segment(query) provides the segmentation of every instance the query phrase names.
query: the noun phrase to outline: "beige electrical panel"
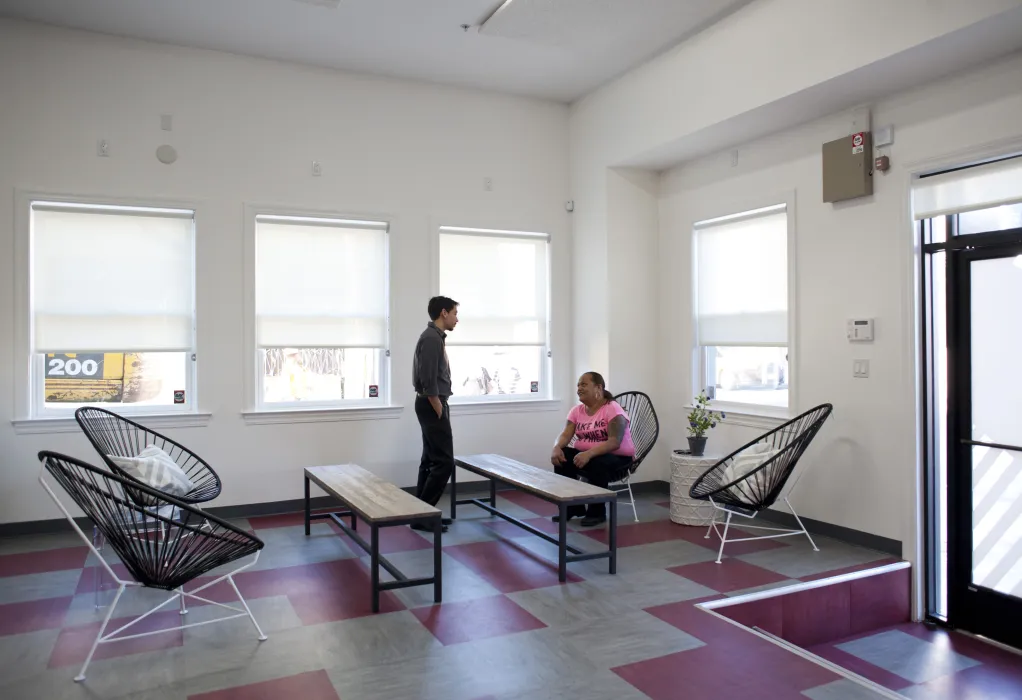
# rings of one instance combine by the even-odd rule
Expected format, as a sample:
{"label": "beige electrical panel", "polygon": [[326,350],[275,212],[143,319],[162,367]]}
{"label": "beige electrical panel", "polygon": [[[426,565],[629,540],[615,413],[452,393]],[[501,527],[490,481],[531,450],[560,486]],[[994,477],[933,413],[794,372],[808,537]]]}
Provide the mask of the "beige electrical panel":
{"label": "beige electrical panel", "polygon": [[872,162],[872,138],[870,132],[862,132],[823,144],[822,149],[823,202],[836,202],[871,195],[873,191]]}

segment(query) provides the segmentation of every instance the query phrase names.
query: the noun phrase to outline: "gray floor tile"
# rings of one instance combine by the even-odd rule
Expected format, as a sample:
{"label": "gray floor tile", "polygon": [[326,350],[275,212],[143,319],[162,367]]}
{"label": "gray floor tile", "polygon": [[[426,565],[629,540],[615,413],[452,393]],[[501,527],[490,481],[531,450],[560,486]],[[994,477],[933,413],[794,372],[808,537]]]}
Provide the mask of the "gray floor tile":
{"label": "gray floor tile", "polygon": [[643,693],[614,673],[607,670],[581,674],[566,669],[563,677],[557,681],[546,686],[510,692],[505,692],[497,688],[491,688],[490,693],[499,700],[539,700],[547,698],[561,700],[648,700],[648,696]]}
{"label": "gray floor tile", "polygon": [[794,579],[842,568],[848,567],[888,558],[890,555],[881,552],[853,546],[827,538],[817,537],[816,541],[820,551],[815,553],[806,540],[796,540],[786,547],[738,556],[737,558],[752,564]]}
{"label": "gray floor tile", "polygon": [[6,685],[22,681],[47,671],[47,663],[60,632],[59,630],[45,630],[31,633],[0,637],[0,697],[7,697],[2,688]]}
{"label": "gray floor tile", "polygon": [[[675,578],[660,580],[660,575],[648,571],[646,576],[608,576],[598,583],[594,580],[514,593],[508,596],[544,623],[553,627],[571,626],[594,620],[606,620],[656,605],[714,595],[713,590],[667,572],[663,573]],[[617,590],[608,595],[607,587]],[[628,588],[634,580],[635,588]]]}
{"label": "gray floor tile", "polygon": [[868,687],[847,679],[842,679],[804,691],[803,695],[813,700],[880,700],[887,697]]}
{"label": "gray floor tile", "polygon": [[617,616],[612,619],[598,619],[572,624],[560,630],[563,638],[591,663],[599,668],[608,669],[702,646],[702,641],[644,611],[638,611]]}
{"label": "gray floor tile", "polygon": [[925,682],[978,665],[977,661],[952,651],[944,645],[933,644],[900,631],[893,630],[853,641],[837,645],[837,648],[917,684]]}
{"label": "gray floor tile", "polygon": [[81,569],[67,570],[0,578],[0,605],[50,598],[70,596],[74,594],[80,577],[82,573]]}
{"label": "gray floor tile", "polygon": [[[442,554],[442,602],[455,602],[499,595],[499,591],[470,569],[451,556]],[[433,549],[389,554],[386,558],[409,578],[429,577],[433,576]],[[414,608],[434,605],[433,586],[432,584],[391,591],[409,608]],[[389,573],[381,568],[381,580],[386,581],[393,580]],[[368,568],[370,559],[363,558]]]}
{"label": "gray floor tile", "polygon": [[312,524],[310,537],[305,537],[303,526],[293,526],[260,530],[257,535],[266,545],[260,554],[259,561],[248,570],[263,570],[323,562],[349,558],[356,555],[342,537],[327,523],[321,522]]}

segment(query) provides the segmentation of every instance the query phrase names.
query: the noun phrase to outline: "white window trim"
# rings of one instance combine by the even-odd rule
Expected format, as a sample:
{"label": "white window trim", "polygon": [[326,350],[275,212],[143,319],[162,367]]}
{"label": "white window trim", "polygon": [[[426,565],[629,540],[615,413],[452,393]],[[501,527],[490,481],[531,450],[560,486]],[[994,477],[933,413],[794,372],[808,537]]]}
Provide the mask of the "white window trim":
{"label": "white window trim", "polygon": [[[540,347],[541,354],[540,381],[540,391],[535,394],[505,395],[491,395],[464,397],[452,396],[449,401],[452,415],[464,415],[551,410],[559,409],[561,404],[554,391],[553,360],[554,351],[553,332],[553,233],[545,233],[546,226],[530,225],[510,228],[504,223],[480,221],[471,226],[462,216],[447,217],[433,216],[430,220],[430,287],[432,295],[442,294],[440,287],[440,243],[441,229],[486,232],[498,237],[502,234],[516,235],[526,238],[546,236],[547,240],[547,282],[548,286],[546,318],[546,346],[524,346],[527,347]],[[487,347],[483,346],[461,346],[466,347]]]}
{"label": "white window trim", "polygon": [[[15,418],[12,423],[17,430],[31,432],[50,432],[59,424],[69,420],[74,423],[73,412],[78,403],[63,409],[47,409],[35,406],[44,382],[41,367],[31,353],[31,204],[36,201],[118,207],[187,210],[193,212],[193,299],[196,306],[198,297],[197,260],[198,237],[201,208],[197,202],[154,197],[133,197],[86,194],[70,194],[17,189],[15,193],[14,279],[15,283],[14,378]],[[186,403],[180,406],[144,406],[118,405],[116,411],[124,416],[179,417],[184,424],[193,424],[204,415],[199,409],[199,395],[197,391],[197,362],[192,360],[186,374]],[[197,356],[197,308],[193,308],[192,354]],[[30,429],[34,425],[50,427],[40,431]]]}
{"label": "white window trim", "polygon": [[[175,413],[174,414],[162,413],[130,414],[133,419],[143,419],[146,427],[157,429],[170,428],[207,427],[213,415],[207,412]],[[55,418],[18,419],[10,421],[16,434],[51,434],[73,432],[80,432],[81,428],[74,418]],[[119,414],[129,415],[125,411],[118,410]]]}
{"label": "white window trim", "polygon": [[[403,407],[392,403],[391,322],[393,315],[393,296],[390,291],[390,281],[392,277],[391,237],[396,217],[388,214],[332,210],[317,210],[269,204],[245,203],[243,207],[244,225],[243,263],[244,267],[244,339],[245,404],[248,408],[241,414],[247,424],[269,424],[398,418]],[[259,397],[262,380],[256,360],[257,350],[255,336],[255,223],[258,216],[295,217],[352,221],[366,221],[386,223],[388,227],[386,256],[387,278],[387,337],[380,368],[379,398],[323,402],[295,402],[264,404]]]}
{"label": "white window trim", "polygon": [[[788,190],[769,196],[762,196],[716,204],[703,208],[690,222],[690,257],[694,271],[697,260],[695,253],[697,223],[732,217],[745,213],[785,205],[788,234],[787,242],[788,290],[788,404],[786,408],[752,403],[711,400],[710,405],[714,410],[738,416],[758,417],[771,422],[777,419],[785,420],[798,415],[801,404],[798,393],[799,379],[798,345],[799,333],[798,319],[797,264],[796,190]],[[693,346],[691,350],[691,363],[693,395],[705,390],[705,361],[697,331],[698,295],[696,274],[692,274],[691,289],[692,306],[689,317],[692,329]],[[755,425],[749,427],[772,427]]]}

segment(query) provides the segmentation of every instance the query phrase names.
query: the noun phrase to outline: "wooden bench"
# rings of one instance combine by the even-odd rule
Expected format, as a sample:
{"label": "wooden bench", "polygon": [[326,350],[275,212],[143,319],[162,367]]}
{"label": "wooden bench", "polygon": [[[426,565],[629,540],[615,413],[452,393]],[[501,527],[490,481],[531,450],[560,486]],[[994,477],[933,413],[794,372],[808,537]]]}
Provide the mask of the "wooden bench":
{"label": "wooden bench", "polygon": [[[617,524],[617,496],[615,492],[573,479],[499,455],[488,454],[454,458],[457,466],[490,479],[490,495],[488,502],[481,499],[457,500],[456,478],[453,474],[450,482],[452,519],[456,518],[456,505],[475,505],[559,546],[559,581],[566,581],[566,563],[603,558],[609,558],[609,574],[616,574]],[[496,504],[496,489],[498,482],[511,486],[558,506],[560,518],[558,539],[497,509]],[[567,507],[601,502],[609,504],[609,547],[607,551],[585,552],[567,543]]]}
{"label": "wooden bench", "polygon": [[[315,519],[331,519],[353,540],[370,554],[372,609],[374,613],[379,611],[380,591],[430,584],[434,585],[434,601],[440,604],[442,596],[441,539],[442,526],[441,511],[357,465],[356,464],[310,467],[304,469],[305,535],[310,536],[311,521]],[[379,553],[379,531],[381,527],[408,525],[421,522],[432,527],[434,534],[434,576],[427,578],[409,579]],[[347,506],[347,511],[312,514],[310,510],[310,481]],[[367,543],[357,532],[357,517],[370,525],[371,542]],[[378,576],[381,565],[394,577],[394,581],[381,583]],[[350,527],[341,519],[350,515]]]}

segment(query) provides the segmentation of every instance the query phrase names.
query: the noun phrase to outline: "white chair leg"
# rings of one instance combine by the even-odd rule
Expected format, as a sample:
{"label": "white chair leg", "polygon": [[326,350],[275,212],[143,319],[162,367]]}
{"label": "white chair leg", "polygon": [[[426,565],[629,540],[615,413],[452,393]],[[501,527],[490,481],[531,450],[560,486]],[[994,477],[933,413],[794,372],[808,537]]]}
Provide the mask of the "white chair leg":
{"label": "white chair leg", "polygon": [[721,538],[721,544],[719,549],[718,556],[716,561],[717,565],[722,563],[722,556],[725,544],[727,540],[727,535],[732,515],[730,512],[728,512],[723,534]]}
{"label": "white chair leg", "polygon": [[802,531],[808,538],[814,550],[818,552],[819,550],[811,536],[808,532],[801,520],[790,503],[786,496],[784,500],[787,506],[795,518]]}
{"label": "white chair leg", "polygon": [[247,603],[241,594],[234,581],[232,576],[228,576],[227,579],[234,590],[238,598],[245,610],[257,631],[259,641],[264,641],[268,638],[263,632],[251,611]]}
{"label": "white chair leg", "polygon": [[183,592],[183,587],[179,587],[178,592],[180,599],[180,615],[185,616],[188,612],[185,596]]}
{"label": "white chair leg", "polygon": [[640,521],[637,515],[637,511],[636,504],[634,496],[629,479],[626,483],[628,490],[630,499],[630,503],[633,509],[633,515],[636,523]]}
{"label": "white chair leg", "polygon": [[85,681],[87,669],[100,642],[103,636],[121,595],[125,589],[125,585],[121,584],[105,617],[95,640],[79,673],[74,679],[77,682]]}
{"label": "white chair leg", "polygon": [[705,534],[704,539],[710,539],[710,533],[713,531],[716,519],[716,509],[714,509],[711,515],[710,523]]}

